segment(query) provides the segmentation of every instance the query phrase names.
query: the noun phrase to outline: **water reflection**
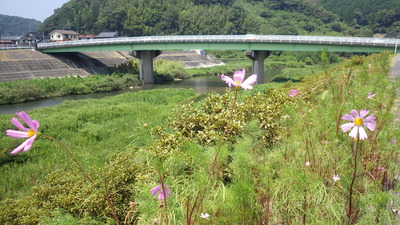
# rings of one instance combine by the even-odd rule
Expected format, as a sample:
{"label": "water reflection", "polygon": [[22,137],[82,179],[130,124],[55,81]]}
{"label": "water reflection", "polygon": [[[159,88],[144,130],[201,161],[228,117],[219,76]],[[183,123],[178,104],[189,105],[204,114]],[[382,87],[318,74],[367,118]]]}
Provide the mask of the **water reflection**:
{"label": "water reflection", "polygon": [[[222,82],[219,76],[200,76],[176,82],[165,84],[145,84],[142,89],[136,90],[126,90],[110,92],[89,94],[81,95],[74,95],[59,97],[50,98],[36,101],[17,104],[5,105],[0,105],[0,114],[13,114],[20,111],[28,111],[35,108],[42,107],[57,105],[61,103],[66,100],[75,100],[86,99],[90,98],[97,99],[109,96],[112,96],[128,92],[132,92],[142,90],[149,90],[159,88],[192,88],[198,93],[202,94],[206,94],[212,92],[223,93],[227,86],[225,82]],[[273,76],[279,74],[280,70],[265,70],[264,82],[270,82]]]}
{"label": "water reflection", "polygon": [[190,88],[194,89],[197,93],[204,94],[206,94],[212,92],[222,93],[225,91],[226,85],[223,81],[222,83],[221,80],[219,76],[210,76],[206,77],[202,76],[203,77],[193,77],[193,78],[175,82],[164,84],[146,84],[143,86],[143,90],[146,90],[160,88],[185,88],[189,89]]}

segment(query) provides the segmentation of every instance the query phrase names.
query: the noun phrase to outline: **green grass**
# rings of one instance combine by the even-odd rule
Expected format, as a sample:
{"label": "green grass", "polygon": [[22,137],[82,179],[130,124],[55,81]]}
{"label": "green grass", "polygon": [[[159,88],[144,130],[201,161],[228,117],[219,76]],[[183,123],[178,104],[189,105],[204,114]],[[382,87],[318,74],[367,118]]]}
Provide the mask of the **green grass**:
{"label": "green grass", "polygon": [[[349,191],[352,181],[354,164],[352,150],[359,144],[357,173],[353,190],[353,212],[358,212],[353,223],[362,224],[393,224],[393,217],[390,207],[400,208],[398,198],[389,192],[387,185],[398,176],[398,144],[390,143],[392,139],[400,140],[400,133],[393,123],[394,117],[391,111],[399,82],[389,82],[388,75],[390,56],[385,53],[362,57],[354,57],[334,66],[327,66],[308,75],[294,74],[287,83],[256,85],[253,90],[239,92],[233,115],[231,109],[235,94],[232,90],[222,95],[210,94],[204,98],[196,98],[195,92],[186,90],[159,90],[130,93],[100,100],[70,101],[59,106],[34,110],[28,114],[41,122],[41,132],[59,139],[70,148],[98,185],[107,184],[119,218],[137,224],[150,224],[157,219],[165,224],[187,224],[188,210],[195,206],[191,219],[201,224],[348,224],[348,214]],[[7,154],[22,141],[3,136],[0,139],[2,154],[0,158],[3,175],[0,179],[2,201],[0,201],[0,223],[7,224],[115,224],[111,214],[100,192],[84,179],[74,164],[56,143],[40,138],[28,152],[12,156]],[[345,121],[340,118],[353,109],[366,109],[376,116],[377,125],[374,132],[367,130],[368,139],[357,143],[339,128]],[[167,200],[167,208],[155,196],[151,196],[149,190],[160,183],[161,178],[172,189],[172,194]],[[0,124],[3,129],[13,128],[9,121],[11,116],[1,116]],[[300,94],[293,98],[287,96],[290,89],[297,89]],[[133,212],[126,218],[130,202],[134,202]],[[199,218],[201,212],[210,214],[209,220]],[[339,174],[341,179],[335,183],[332,178],[334,174]],[[373,99],[367,99],[368,92],[377,93]],[[209,176],[211,162],[215,162],[212,172]]]}
{"label": "green grass", "polygon": [[62,96],[77,94],[84,94],[100,92],[106,92],[120,90],[127,88],[127,87],[140,85],[138,78],[138,76],[130,74],[114,74],[110,75],[95,75],[83,78],[78,76],[78,77],[51,78],[27,80],[19,80],[0,83],[0,104],[12,104],[42,99],[51,97]]}
{"label": "green grass", "polygon": [[[57,138],[67,146],[71,148],[71,150],[87,169],[95,169],[101,167],[106,161],[109,154],[123,149],[131,143],[139,147],[149,145],[152,141],[143,125],[146,124],[151,127],[165,124],[173,103],[176,103],[194,95],[194,91],[178,90],[154,90],[135,93],[129,93],[99,100],[94,99],[65,102],[59,106],[36,109],[30,112],[30,116],[41,123],[40,129],[43,134]],[[10,156],[9,152],[21,143],[21,139],[11,139],[3,133],[0,137],[1,143],[2,175],[0,179],[0,194],[1,198],[24,196],[29,189],[53,170],[73,166],[72,162],[62,148],[60,148],[56,143],[41,137],[34,144],[33,148],[27,153]],[[10,121],[11,115],[2,116],[0,121],[2,129],[14,129]]]}

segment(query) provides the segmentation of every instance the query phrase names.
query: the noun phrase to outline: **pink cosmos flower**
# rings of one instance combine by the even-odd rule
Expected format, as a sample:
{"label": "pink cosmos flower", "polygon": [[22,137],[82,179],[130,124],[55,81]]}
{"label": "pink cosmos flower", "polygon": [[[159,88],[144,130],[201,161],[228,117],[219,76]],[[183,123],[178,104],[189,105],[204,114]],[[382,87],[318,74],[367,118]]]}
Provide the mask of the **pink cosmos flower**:
{"label": "pink cosmos flower", "polygon": [[[160,200],[164,199],[164,196],[167,197],[171,195],[171,191],[169,187],[167,186],[169,185],[164,184],[164,189],[163,191],[163,189],[161,185],[156,186],[150,190],[152,196],[153,196],[158,193],[159,193],[158,196],[158,200]],[[164,193],[164,192],[165,189],[166,193]]]}
{"label": "pink cosmos flower", "polygon": [[377,94],[374,94],[370,92],[369,91],[367,98],[369,99],[373,99],[373,97]]}
{"label": "pink cosmos flower", "polygon": [[365,130],[363,126],[366,126],[369,130],[374,131],[376,126],[376,122],[375,121],[376,117],[372,114],[370,116],[366,117],[370,111],[361,109],[359,114],[356,110],[354,110],[350,111],[350,114],[347,114],[342,117],[343,120],[347,120],[352,122],[344,124],[341,127],[343,132],[347,132],[349,129],[353,128],[349,134],[349,136],[354,138],[355,139],[363,140],[368,138],[368,137]]}
{"label": "pink cosmos flower", "polygon": [[390,142],[390,143],[395,144],[397,143],[397,140],[396,139],[392,139]]}
{"label": "pink cosmos flower", "polygon": [[381,166],[378,166],[378,170],[382,170],[380,171],[385,172],[387,170],[383,167]]}
{"label": "pink cosmos flower", "polygon": [[233,87],[238,88],[242,88],[246,90],[248,89],[252,89],[254,87],[250,86],[257,82],[257,76],[258,75],[254,74],[250,76],[245,80],[244,81],[245,73],[245,69],[242,70],[236,71],[235,70],[233,77],[233,81],[230,77],[223,75],[221,75],[221,79],[227,83],[229,87],[235,86]]}
{"label": "pink cosmos flower", "polygon": [[15,114],[30,128],[28,128],[24,127],[17,118],[12,118],[11,122],[13,123],[15,127],[19,129],[19,131],[15,130],[6,130],[6,135],[11,137],[18,138],[29,138],[14,150],[10,153],[12,154],[16,154],[23,150],[23,151],[27,151],[31,148],[35,138],[41,133],[37,132],[39,127],[39,122],[36,120],[32,120],[28,115],[28,114],[23,111],[20,112]]}
{"label": "pink cosmos flower", "polygon": [[291,89],[293,90],[289,91],[289,96],[291,97],[295,97],[300,93],[295,89]]}

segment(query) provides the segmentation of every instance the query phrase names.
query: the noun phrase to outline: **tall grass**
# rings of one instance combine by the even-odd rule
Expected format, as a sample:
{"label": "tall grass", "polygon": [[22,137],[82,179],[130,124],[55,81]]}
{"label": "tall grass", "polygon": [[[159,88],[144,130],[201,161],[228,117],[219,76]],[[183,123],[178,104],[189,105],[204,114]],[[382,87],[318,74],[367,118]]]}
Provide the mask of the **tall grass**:
{"label": "tall grass", "polygon": [[[392,195],[394,178],[398,175],[398,144],[390,141],[400,137],[399,130],[395,128],[391,111],[398,84],[388,80],[389,54],[384,53],[363,57],[355,57],[333,67],[327,65],[319,73],[303,77],[300,82],[275,85],[256,85],[252,91],[240,91],[233,116],[229,116],[234,98],[233,93],[229,91],[222,95],[212,94],[203,99],[193,102],[194,92],[185,90],[158,90],[126,94],[102,100],[71,101],[56,107],[35,110],[30,113],[31,117],[40,121],[42,132],[56,137],[72,148],[85,167],[98,183],[107,183],[120,220],[132,224],[189,224],[193,221],[199,224],[390,224],[394,221],[393,208],[399,208],[398,197]],[[107,209],[104,199],[85,182],[54,143],[44,140],[37,140],[29,152],[10,157],[6,154],[21,142],[1,135],[2,167],[3,174],[1,181],[0,223],[9,224],[47,223],[52,224],[82,223],[93,224],[113,224],[112,216]],[[361,142],[361,148],[354,186],[352,180],[354,167],[352,149],[356,145],[353,139],[341,131],[340,125],[346,122],[340,118],[353,109],[367,109],[376,116],[377,126],[374,132],[368,131],[368,139]],[[149,190],[160,183],[161,173],[164,181],[173,192],[166,203],[151,195]],[[189,220],[191,206],[201,197],[198,213],[207,213],[211,216],[206,220],[196,213],[193,220]],[[352,220],[348,220],[349,190],[353,185]],[[4,116],[0,122],[3,129],[13,128],[9,122],[10,116]],[[295,88],[300,94],[295,97],[289,97],[288,92]],[[367,98],[368,92],[377,93],[373,99]],[[332,180],[334,174],[340,174],[340,181]],[[210,165],[214,165],[213,171],[209,177]],[[163,170],[159,171],[161,158]],[[214,163],[216,151],[219,155]]]}

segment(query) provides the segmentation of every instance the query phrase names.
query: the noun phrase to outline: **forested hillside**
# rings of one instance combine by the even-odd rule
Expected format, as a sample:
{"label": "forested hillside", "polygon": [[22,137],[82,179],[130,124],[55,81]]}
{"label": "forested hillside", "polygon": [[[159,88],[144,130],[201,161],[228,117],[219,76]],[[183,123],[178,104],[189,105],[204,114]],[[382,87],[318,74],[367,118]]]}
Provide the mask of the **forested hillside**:
{"label": "forested hillside", "polygon": [[23,35],[31,31],[35,31],[37,30],[41,23],[42,22],[32,19],[28,19],[20,17],[3,15],[0,14],[0,36],[14,36]]}
{"label": "forested hillside", "polygon": [[366,27],[370,29],[375,33],[395,33],[400,34],[400,0],[378,0],[380,1],[372,0],[321,0],[322,5],[326,8],[339,15],[343,18],[350,24],[357,26],[362,26]]}
{"label": "forested hillside", "polygon": [[285,34],[302,35],[306,34],[321,35],[340,35],[371,36],[371,31],[363,28],[356,29],[347,25],[335,14],[326,10],[321,6],[311,1],[294,0],[174,0],[71,0],[56,11],[54,15],[45,20],[40,29],[45,32],[49,32],[55,29],[70,29],[82,33],[88,33],[97,34],[103,31],[117,31],[124,36],[207,34],[243,34],[247,33],[262,34]]}

